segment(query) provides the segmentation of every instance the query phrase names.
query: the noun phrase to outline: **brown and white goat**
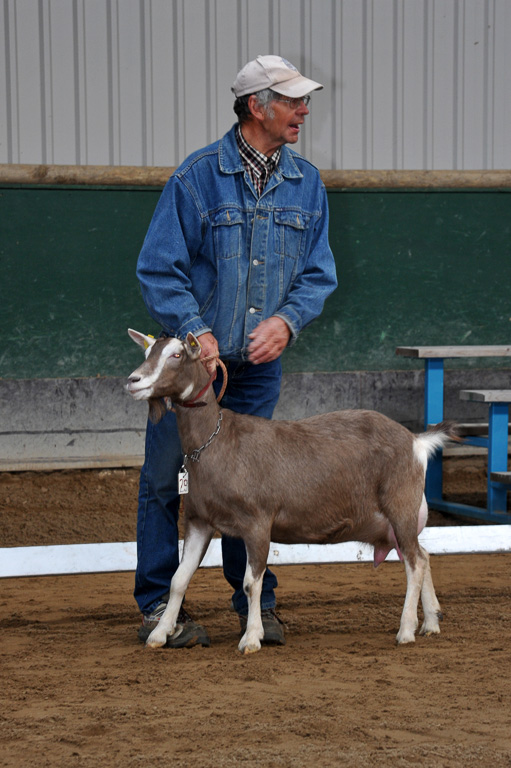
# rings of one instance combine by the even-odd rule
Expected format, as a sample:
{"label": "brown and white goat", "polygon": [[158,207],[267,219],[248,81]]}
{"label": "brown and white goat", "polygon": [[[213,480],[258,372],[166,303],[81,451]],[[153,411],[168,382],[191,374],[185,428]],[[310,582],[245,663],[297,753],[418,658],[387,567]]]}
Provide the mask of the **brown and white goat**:
{"label": "brown and white goat", "polygon": [[[244,653],[259,651],[263,632],[260,609],[260,594],[270,543],[331,543],[355,541],[373,545],[375,567],[395,548],[406,567],[407,591],[396,641],[401,644],[413,642],[418,623],[417,606],[421,595],[424,617],[421,634],[438,633],[441,613],[430,573],[429,556],[417,539],[426,523],[428,510],[424,495],[425,474],[428,456],[455,434],[453,428],[444,423],[418,437],[384,415],[369,410],[345,410],[294,421],[275,421],[236,413],[218,406],[204,365],[200,361],[200,344],[191,333],[184,342],[174,338],[155,340],[130,329],[131,338],[146,349],[146,361],[132,373],[125,388],[136,399],[148,399],[151,419],[159,420],[164,408],[161,398],[168,397],[174,402],[183,453],[188,457],[207,444],[197,460],[187,462],[189,492],[184,498],[185,539],[181,563],[172,580],[168,605],[160,621],[147,640],[148,647],[161,647],[175,630],[178,612],[190,579],[200,564],[215,531],[243,539],[248,554],[244,585],[249,607],[247,627],[238,647]],[[205,407],[188,408],[178,404],[196,400],[198,393]]]}

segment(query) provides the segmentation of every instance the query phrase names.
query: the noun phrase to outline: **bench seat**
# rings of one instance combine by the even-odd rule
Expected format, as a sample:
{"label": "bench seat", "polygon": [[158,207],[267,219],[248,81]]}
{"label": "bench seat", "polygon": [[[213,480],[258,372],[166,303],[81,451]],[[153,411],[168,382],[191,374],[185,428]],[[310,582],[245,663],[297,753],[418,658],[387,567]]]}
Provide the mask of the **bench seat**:
{"label": "bench seat", "polygon": [[474,345],[466,346],[462,345],[455,346],[451,345],[449,346],[421,346],[413,347],[405,346],[396,348],[396,355],[406,357],[412,357],[420,359],[431,359],[493,357],[511,357],[511,345],[484,345],[480,346]]}
{"label": "bench seat", "polygon": [[468,401],[491,403],[511,403],[511,389],[501,389],[495,390],[460,390],[460,399]]}
{"label": "bench seat", "polygon": [[503,483],[504,484],[511,485],[511,472],[507,471],[502,471],[498,472],[496,471],[490,473],[490,480],[493,482]]}

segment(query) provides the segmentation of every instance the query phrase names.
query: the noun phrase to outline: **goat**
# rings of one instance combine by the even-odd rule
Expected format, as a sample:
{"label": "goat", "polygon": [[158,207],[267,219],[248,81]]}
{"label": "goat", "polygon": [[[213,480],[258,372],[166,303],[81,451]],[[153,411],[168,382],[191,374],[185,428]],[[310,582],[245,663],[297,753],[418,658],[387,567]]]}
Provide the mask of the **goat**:
{"label": "goat", "polygon": [[[426,523],[428,510],[423,490],[428,456],[450,439],[456,439],[455,427],[445,422],[416,437],[403,426],[376,411],[344,410],[295,421],[274,421],[220,409],[200,357],[200,343],[190,332],[184,342],[176,338],[155,339],[129,329],[130,338],[146,349],[146,361],[129,376],[126,389],[136,400],[148,400],[150,418],[157,422],[165,410],[164,397],[173,401],[186,468],[189,472],[189,492],[184,498],[185,533],[182,560],[172,580],[167,609],[146,642],[150,648],[161,647],[176,629],[176,619],[188,584],[203,557],[215,531],[243,539],[248,554],[244,585],[249,607],[246,631],[237,646],[243,654],[260,650],[263,633],[260,606],[261,587],[271,541],[282,543],[330,543],[357,541],[373,545],[375,568],[394,547],[405,565],[407,588],[397,639],[398,644],[414,642],[418,625],[417,608],[420,594],[425,618],[419,633],[429,635],[440,632],[441,609],[434,590],[428,554],[417,540]],[[184,407],[198,402],[205,407]]]}

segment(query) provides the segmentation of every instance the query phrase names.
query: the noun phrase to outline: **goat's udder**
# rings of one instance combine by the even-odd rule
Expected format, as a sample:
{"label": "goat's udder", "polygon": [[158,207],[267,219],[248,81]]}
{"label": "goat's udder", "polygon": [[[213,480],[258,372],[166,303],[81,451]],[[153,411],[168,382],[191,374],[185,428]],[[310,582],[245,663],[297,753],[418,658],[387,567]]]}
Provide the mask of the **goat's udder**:
{"label": "goat's udder", "polygon": [[394,549],[395,549],[401,562],[405,562],[398,544],[393,528],[389,523],[389,529],[388,533],[391,543],[382,543],[374,545],[374,552],[373,559],[374,567],[377,568],[386,558],[389,553]]}

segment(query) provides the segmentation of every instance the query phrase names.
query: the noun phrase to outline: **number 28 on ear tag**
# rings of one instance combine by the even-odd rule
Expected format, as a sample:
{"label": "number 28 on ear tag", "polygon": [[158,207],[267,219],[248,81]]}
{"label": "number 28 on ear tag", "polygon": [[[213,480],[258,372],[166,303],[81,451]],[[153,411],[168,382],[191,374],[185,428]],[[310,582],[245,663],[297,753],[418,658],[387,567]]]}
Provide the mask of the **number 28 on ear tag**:
{"label": "number 28 on ear tag", "polygon": [[178,474],[178,494],[183,495],[188,494],[189,490],[188,472],[183,466],[181,470]]}

